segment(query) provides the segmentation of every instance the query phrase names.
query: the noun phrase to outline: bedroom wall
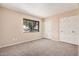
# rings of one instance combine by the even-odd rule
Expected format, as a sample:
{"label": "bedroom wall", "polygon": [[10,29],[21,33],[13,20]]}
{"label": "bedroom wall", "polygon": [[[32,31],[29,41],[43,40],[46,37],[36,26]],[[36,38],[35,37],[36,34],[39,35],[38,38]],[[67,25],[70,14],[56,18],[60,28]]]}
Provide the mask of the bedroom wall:
{"label": "bedroom wall", "polygon": [[46,18],[44,22],[44,37],[49,39],[56,40],[58,39],[58,19],[53,18],[52,20],[49,16],[49,18]]}
{"label": "bedroom wall", "polygon": [[[9,46],[14,44],[23,43],[21,42],[26,42],[39,39],[42,38],[42,20],[40,18],[28,15],[27,15],[17,12],[4,8],[1,7],[0,10],[0,49],[2,47]],[[36,20],[40,22],[40,32],[36,32],[24,33],[23,30],[23,18],[29,19]]]}
{"label": "bedroom wall", "polygon": [[[78,9],[74,9],[74,10],[62,13],[58,14],[54,16],[52,16],[45,18],[45,22],[44,23],[45,25],[44,25],[45,27],[44,30],[45,30],[44,34],[44,38],[45,36],[46,38],[54,40],[59,41],[59,19],[61,19],[63,17],[67,17],[77,15],[79,14],[79,7]],[[47,25],[46,27],[45,24],[46,25]],[[49,24],[50,24],[50,25],[49,26]]]}

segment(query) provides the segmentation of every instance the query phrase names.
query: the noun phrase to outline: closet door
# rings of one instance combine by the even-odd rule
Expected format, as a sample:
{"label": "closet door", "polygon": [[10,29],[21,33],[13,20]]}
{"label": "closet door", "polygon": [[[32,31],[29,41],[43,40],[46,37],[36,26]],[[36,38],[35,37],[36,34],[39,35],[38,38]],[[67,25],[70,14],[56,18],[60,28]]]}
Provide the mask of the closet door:
{"label": "closet door", "polygon": [[78,44],[79,40],[78,42],[79,38],[79,16],[74,16],[72,17],[67,17],[60,19],[60,26],[59,33],[60,41],[61,41],[73,44]]}
{"label": "closet door", "polygon": [[74,31],[75,29],[74,36],[75,44],[79,45],[79,16],[75,16],[74,19]]}

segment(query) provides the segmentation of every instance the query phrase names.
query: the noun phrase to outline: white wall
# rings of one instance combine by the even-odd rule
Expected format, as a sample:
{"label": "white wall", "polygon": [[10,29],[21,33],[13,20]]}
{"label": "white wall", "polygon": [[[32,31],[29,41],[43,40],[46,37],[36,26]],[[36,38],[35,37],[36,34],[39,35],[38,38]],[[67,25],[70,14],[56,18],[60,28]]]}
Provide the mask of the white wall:
{"label": "white wall", "polygon": [[44,21],[44,37],[52,40],[58,40],[58,20],[57,20],[54,18],[46,18]]}
{"label": "white wall", "polygon": [[[3,47],[11,45],[20,43],[25,42],[26,42],[39,39],[42,38],[42,20],[39,18],[33,16],[27,15],[13,11],[5,8],[0,8],[0,48]],[[36,20],[40,22],[40,32],[36,32],[24,33],[23,30],[23,18],[29,19]]]}
{"label": "white wall", "polygon": [[45,19],[44,24],[44,30],[45,28],[44,33],[45,31],[44,36],[45,38],[52,39],[53,35],[52,34],[52,25],[51,20]]}

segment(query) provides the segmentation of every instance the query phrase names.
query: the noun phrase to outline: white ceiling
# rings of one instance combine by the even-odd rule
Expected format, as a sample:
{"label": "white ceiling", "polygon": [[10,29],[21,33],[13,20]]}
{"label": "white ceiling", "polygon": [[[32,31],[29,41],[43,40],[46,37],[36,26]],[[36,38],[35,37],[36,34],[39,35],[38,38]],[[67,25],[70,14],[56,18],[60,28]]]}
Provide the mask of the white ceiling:
{"label": "white ceiling", "polygon": [[2,4],[0,5],[9,9],[10,9],[21,12],[27,14],[28,14],[39,17],[44,17],[45,18],[46,17],[55,15],[61,13],[71,10],[78,8],[78,4],[76,3],[9,3],[5,4]]}

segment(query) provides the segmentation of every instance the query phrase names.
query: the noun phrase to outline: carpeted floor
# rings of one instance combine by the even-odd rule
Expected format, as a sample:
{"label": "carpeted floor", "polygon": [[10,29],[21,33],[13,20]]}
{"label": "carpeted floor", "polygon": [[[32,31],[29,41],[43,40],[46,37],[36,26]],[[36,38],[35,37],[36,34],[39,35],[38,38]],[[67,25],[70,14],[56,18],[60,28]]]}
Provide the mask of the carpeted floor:
{"label": "carpeted floor", "polygon": [[0,48],[0,55],[5,56],[77,56],[78,54],[78,46],[76,45],[69,44],[67,43],[59,42],[51,40],[45,39],[40,39],[38,40],[29,42],[23,43],[16,45],[11,46],[2,48]]}

